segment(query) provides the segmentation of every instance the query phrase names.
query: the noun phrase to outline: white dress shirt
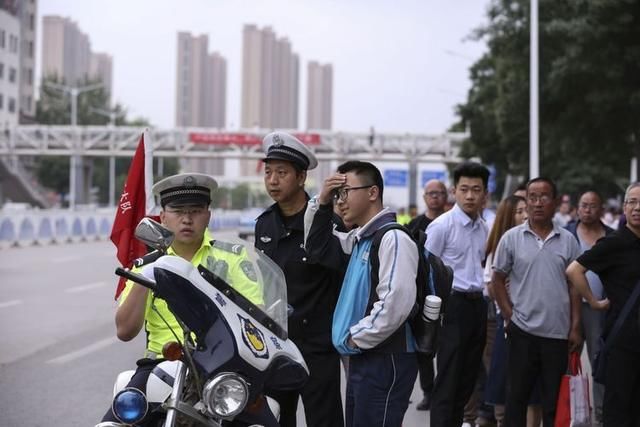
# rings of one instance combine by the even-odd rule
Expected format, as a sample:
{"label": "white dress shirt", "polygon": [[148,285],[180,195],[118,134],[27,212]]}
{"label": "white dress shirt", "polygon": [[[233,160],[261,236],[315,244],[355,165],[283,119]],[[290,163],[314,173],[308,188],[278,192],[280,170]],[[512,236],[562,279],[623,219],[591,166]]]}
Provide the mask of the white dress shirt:
{"label": "white dress shirt", "polygon": [[488,236],[488,229],[485,222],[480,216],[474,221],[456,204],[452,209],[436,218],[427,228],[427,238],[425,246],[427,250],[441,258],[444,263],[452,268],[454,273],[453,289],[462,292],[480,292],[484,290],[483,271],[482,262],[484,258],[486,241]]}

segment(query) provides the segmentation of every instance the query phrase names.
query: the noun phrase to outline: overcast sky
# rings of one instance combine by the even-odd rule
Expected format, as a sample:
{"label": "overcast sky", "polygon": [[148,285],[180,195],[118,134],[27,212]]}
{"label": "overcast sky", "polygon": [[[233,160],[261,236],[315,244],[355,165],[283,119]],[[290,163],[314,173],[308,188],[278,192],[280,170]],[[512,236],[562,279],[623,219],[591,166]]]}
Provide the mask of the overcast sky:
{"label": "overcast sky", "polygon": [[288,37],[301,62],[299,127],[306,126],[306,63],[311,60],[334,64],[333,129],[347,131],[367,131],[372,124],[379,132],[441,133],[456,120],[453,111],[456,104],[464,101],[469,87],[468,68],[486,49],[483,44],[468,40],[471,31],[484,23],[488,0],[144,0],[40,0],[38,6],[40,39],[43,15],[60,15],[74,19],[90,38],[93,52],[110,52],[114,61],[114,100],[128,108],[131,116],[143,116],[161,128],[173,128],[175,111],[176,35],[178,31],[209,35],[209,51],[218,51],[226,58],[228,67],[227,126],[231,129],[238,129],[240,113],[242,59],[242,28],[248,23],[272,27],[279,37]]}

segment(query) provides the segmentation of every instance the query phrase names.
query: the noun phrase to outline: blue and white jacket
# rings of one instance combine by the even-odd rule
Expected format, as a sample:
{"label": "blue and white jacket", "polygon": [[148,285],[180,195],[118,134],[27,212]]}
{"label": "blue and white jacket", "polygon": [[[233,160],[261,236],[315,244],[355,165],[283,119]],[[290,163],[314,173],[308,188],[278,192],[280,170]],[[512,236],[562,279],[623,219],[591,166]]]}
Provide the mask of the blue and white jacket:
{"label": "blue and white jacket", "polygon": [[[395,221],[395,214],[386,207],[363,226],[356,229],[349,233],[333,233],[335,246],[350,255],[342,287],[333,317],[332,332],[332,341],[337,350],[342,354],[357,354],[363,351],[392,352],[411,352],[415,350],[414,340],[406,321],[414,305],[416,296],[415,284],[418,259],[418,250],[412,239],[402,230],[391,230],[385,233],[380,244],[378,256],[380,263],[377,286],[371,283],[371,269],[369,254],[373,236],[377,230],[384,225]],[[314,219],[319,207],[310,202],[305,215],[305,240],[307,252],[312,252],[310,245],[314,242],[313,235],[321,233],[325,235],[332,225],[324,220],[325,216],[321,215]],[[358,349],[350,348],[346,343],[350,334]]]}

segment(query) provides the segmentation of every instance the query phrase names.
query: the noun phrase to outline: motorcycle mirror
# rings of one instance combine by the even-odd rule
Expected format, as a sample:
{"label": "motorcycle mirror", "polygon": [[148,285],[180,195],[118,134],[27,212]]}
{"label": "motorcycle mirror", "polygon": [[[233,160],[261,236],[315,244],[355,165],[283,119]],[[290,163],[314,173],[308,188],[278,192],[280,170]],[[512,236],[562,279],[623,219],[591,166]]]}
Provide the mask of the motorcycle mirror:
{"label": "motorcycle mirror", "polygon": [[170,247],[174,239],[174,234],[169,230],[153,219],[145,217],[140,221],[135,230],[135,237],[147,245],[164,253]]}

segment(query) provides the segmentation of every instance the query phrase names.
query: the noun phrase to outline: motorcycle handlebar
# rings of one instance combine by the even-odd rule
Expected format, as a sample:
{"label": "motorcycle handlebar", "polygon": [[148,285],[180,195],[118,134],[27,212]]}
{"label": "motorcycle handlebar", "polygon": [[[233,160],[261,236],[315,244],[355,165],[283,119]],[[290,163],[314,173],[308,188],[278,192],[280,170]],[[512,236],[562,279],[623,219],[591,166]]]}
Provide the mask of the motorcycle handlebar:
{"label": "motorcycle handlebar", "polygon": [[153,281],[148,279],[144,276],[138,273],[136,273],[127,268],[118,267],[115,271],[115,274],[130,280],[153,291],[156,287],[156,283]]}

